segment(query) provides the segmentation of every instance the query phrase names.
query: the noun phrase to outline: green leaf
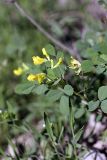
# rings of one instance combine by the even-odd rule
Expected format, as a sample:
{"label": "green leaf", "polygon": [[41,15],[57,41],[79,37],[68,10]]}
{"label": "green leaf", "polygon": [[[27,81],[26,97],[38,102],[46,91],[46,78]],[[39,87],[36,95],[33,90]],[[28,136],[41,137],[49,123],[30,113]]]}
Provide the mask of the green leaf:
{"label": "green leaf", "polygon": [[104,42],[103,42],[99,44],[101,54],[102,53],[103,54],[107,54],[107,45],[105,40]]}
{"label": "green leaf", "polygon": [[101,86],[98,90],[98,97],[100,101],[105,99],[106,97],[107,99],[107,86]]}
{"label": "green leaf", "polygon": [[60,100],[60,111],[66,118],[69,114],[69,97],[68,97],[64,95],[63,95]]}
{"label": "green leaf", "polygon": [[8,101],[6,101],[7,106],[9,114],[10,113],[16,113],[17,111],[17,107],[15,107]]}
{"label": "green leaf", "polygon": [[55,137],[52,130],[51,126],[52,126],[45,112],[44,115],[44,119],[47,131],[47,132],[49,136],[52,141],[55,141]]}
{"label": "green leaf", "polygon": [[85,58],[93,58],[93,56],[97,56],[99,54],[92,48],[88,48],[84,50],[83,53],[82,53]]}
{"label": "green leaf", "polygon": [[48,89],[47,85],[43,84],[41,85],[40,85],[33,90],[33,93],[35,93],[39,95],[44,94]]}
{"label": "green leaf", "polygon": [[20,94],[30,94],[35,86],[34,82],[33,84],[31,83],[23,83],[18,85],[17,85],[15,89],[15,93]]}
{"label": "green leaf", "polygon": [[100,65],[99,64],[96,68],[96,73],[99,74],[103,73],[105,71],[105,67]]}
{"label": "green leaf", "polygon": [[63,64],[62,63],[59,67],[60,73],[64,80],[65,70],[66,72],[66,66]]}
{"label": "green leaf", "polygon": [[89,111],[91,111],[91,112],[96,110],[99,106],[100,101],[98,100],[96,101],[91,101],[88,103]]}
{"label": "green leaf", "polygon": [[107,54],[101,54],[100,57],[101,58],[105,61],[107,61]]}
{"label": "green leaf", "polygon": [[49,44],[45,46],[45,48],[48,54],[54,56],[56,55],[55,48],[50,44]]}
{"label": "green leaf", "polygon": [[105,100],[101,102],[101,108],[104,113],[107,113],[107,100]]}
{"label": "green leaf", "polygon": [[97,56],[93,56],[92,59],[92,63],[95,65],[102,65],[103,63],[103,62],[99,55],[95,55]]}
{"label": "green leaf", "polygon": [[61,72],[59,67],[55,68],[53,70],[57,78],[61,78]]}
{"label": "green leaf", "polygon": [[57,90],[51,90],[47,93],[46,97],[50,100],[48,101],[54,102],[58,100],[59,100],[63,93],[61,91]]}
{"label": "green leaf", "polygon": [[83,126],[75,135],[74,140],[73,138],[73,143],[76,144],[79,140],[83,133]]}
{"label": "green leaf", "polygon": [[64,89],[64,93],[69,96],[73,95],[73,91],[74,91],[71,85],[65,85]]}
{"label": "green leaf", "polygon": [[57,59],[62,58],[64,58],[64,53],[62,51],[58,51],[57,54]]}
{"label": "green leaf", "polygon": [[83,72],[88,73],[86,72],[91,72],[92,71],[94,66],[93,65],[92,61],[90,60],[84,60],[81,65],[82,67]]}
{"label": "green leaf", "polygon": [[49,79],[53,80],[57,79],[57,77],[54,72],[55,71],[49,68],[47,71],[47,75]]}
{"label": "green leaf", "polygon": [[84,114],[85,113],[85,109],[83,108],[81,108],[77,110],[75,114],[75,118],[77,119],[81,118]]}
{"label": "green leaf", "polygon": [[70,98],[69,101],[69,117],[70,127],[73,135],[74,123],[75,121],[74,116],[74,112],[71,102]]}
{"label": "green leaf", "polygon": [[67,144],[65,152],[67,157],[67,158],[71,158],[73,153],[73,147],[69,142],[68,145]]}

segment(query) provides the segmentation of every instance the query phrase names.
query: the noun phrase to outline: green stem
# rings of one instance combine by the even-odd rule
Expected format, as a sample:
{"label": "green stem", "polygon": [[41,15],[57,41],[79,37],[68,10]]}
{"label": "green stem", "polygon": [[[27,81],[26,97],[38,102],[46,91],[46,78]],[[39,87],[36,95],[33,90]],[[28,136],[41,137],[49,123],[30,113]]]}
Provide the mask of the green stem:
{"label": "green stem", "polygon": [[74,90],[74,93],[75,95],[80,97],[82,100],[86,100],[84,96],[82,96],[79,92],[75,92]]}

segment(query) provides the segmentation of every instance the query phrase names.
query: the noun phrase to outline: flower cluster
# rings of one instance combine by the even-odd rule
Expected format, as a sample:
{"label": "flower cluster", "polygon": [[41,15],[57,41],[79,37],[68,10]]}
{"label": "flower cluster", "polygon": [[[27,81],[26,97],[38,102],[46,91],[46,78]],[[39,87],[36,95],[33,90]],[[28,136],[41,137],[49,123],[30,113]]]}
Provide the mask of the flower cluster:
{"label": "flower cluster", "polygon": [[69,68],[73,69],[77,75],[79,75],[82,69],[81,68],[81,63],[72,57],[71,56],[71,60],[70,63]]}
{"label": "flower cluster", "polygon": [[[59,58],[58,62],[54,65],[54,63],[53,58],[52,60],[46,51],[45,47],[44,49],[43,47],[42,52],[45,57],[43,58],[42,58],[38,56],[34,56],[32,57],[34,65],[40,65],[48,61],[49,61],[51,65],[51,69],[57,68],[62,62],[62,58]],[[39,85],[40,84],[44,81],[45,78],[46,80],[46,74],[44,73],[40,73],[38,74],[32,74],[28,75],[27,80],[30,81],[36,81],[34,80],[38,81]]]}
{"label": "flower cluster", "polygon": [[41,73],[37,74],[31,74],[27,77],[28,81],[38,81],[39,84],[41,84],[46,77],[46,74],[44,73]]}
{"label": "flower cluster", "polygon": [[[57,63],[55,64],[54,65],[54,60],[52,59],[51,58],[48,54],[45,48],[43,48],[42,51],[44,57],[43,58],[38,56],[34,56],[32,57],[33,63],[33,64],[37,66],[38,65],[40,65],[46,62],[49,62],[50,64],[50,68],[53,69],[59,67],[63,60],[61,57],[59,58]],[[39,85],[40,84],[46,79],[48,80],[47,75],[46,77],[46,73],[43,73],[33,74],[32,73],[28,75],[27,78],[28,81],[38,81]],[[70,60],[69,68],[73,69],[77,75],[79,75],[81,71],[81,63],[72,57],[71,58],[71,62]],[[23,63],[22,66],[23,67],[18,67],[17,69],[13,70],[13,72],[16,76],[20,76],[24,72],[29,69],[29,67]]]}
{"label": "flower cluster", "polygon": [[33,62],[35,65],[39,65],[45,62],[49,61],[51,65],[51,69],[57,68],[62,62],[62,58],[59,58],[58,62],[54,65],[54,63],[53,58],[52,60],[46,51],[46,49],[44,48],[42,49],[43,55],[47,58],[42,58],[38,56],[34,56],[32,57],[33,61]]}

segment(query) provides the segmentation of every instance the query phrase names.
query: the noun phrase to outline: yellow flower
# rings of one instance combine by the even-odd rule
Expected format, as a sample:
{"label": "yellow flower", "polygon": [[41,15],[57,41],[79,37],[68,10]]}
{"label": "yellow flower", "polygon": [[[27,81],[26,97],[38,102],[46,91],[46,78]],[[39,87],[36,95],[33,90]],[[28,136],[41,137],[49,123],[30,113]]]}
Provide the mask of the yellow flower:
{"label": "yellow flower", "polygon": [[59,58],[58,62],[57,62],[55,66],[54,63],[52,59],[51,60],[51,69],[57,68],[62,62],[62,58]]}
{"label": "yellow flower", "polygon": [[35,65],[39,65],[45,62],[47,60],[45,58],[41,58],[38,56],[33,56],[32,58],[33,60],[33,62]]}
{"label": "yellow flower", "polygon": [[42,49],[43,55],[45,55],[48,60],[49,61],[50,61],[50,57],[49,57],[48,53],[47,53],[45,48]]}
{"label": "yellow flower", "polygon": [[75,69],[81,67],[81,63],[72,57],[71,58],[70,68]]}
{"label": "yellow flower", "polygon": [[35,65],[39,65],[47,61],[50,61],[51,65],[51,69],[56,68],[62,63],[62,58],[59,58],[59,59],[56,65],[54,65],[54,63],[53,59],[50,59],[50,57],[46,51],[46,49],[44,48],[42,49],[43,55],[47,58],[42,58],[38,56],[34,56],[32,57],[33,61],[33,62]]}
{"label": "yellow flower", "polygon": [[41,73],[37,74],[30,74],[27,78],[28,81],[38,81],[39,84],[41,84],[46,77],[46,74],[44,73]]}
{"label": "yellow flower", "polygon": [[16,76],[20,76],[23,72],[23,69],[21,67],[17,67],[19,68],[13,70],[13,72]]}
{"label": "yellow flower", "polygon": [[77,60],[72,57],[71,56],[71,60],[69,68],[70,68],[74,69],[76,74],[79,74],[81,71],[81,63]]}
{"label": "yellow flower", "polygon": [[33,62],[35,65],[39,65],[47,61],[50,61],[50,58],[48,54],[45,49],[45,48],[42,49],[43,55],[47,58],[42,58],[38,56],[34,56],[32,57],[33,61]]}

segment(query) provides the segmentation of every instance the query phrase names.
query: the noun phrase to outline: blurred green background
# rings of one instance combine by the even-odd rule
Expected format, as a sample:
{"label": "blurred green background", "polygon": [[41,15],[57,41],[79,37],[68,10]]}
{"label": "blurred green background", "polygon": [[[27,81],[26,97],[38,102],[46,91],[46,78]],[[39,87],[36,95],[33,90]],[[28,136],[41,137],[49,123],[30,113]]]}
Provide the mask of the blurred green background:
{"label": "blurred green background", "polygon": [[[0,110],[7,110],[15,114],[18,119],[20,120],[19,124],[19,128],[15,127],[11,127],[11,125],[4,124],[0,124],[0,141],[0,148],[5,149],[8,142],[6,137],[12,137],[24,132],[28,129],[22,124],[26,122],[31,126],[35,125],[37,122],[43,118],[43,113],[48,110],[48,114],[53,112],[56,113],[56,119],[58,115],[58,105],[56,102],[55,104],[45,98],[40,96],[30,95],[31,96],[23,95],[19,95],[15,94],[14,90],[16,85],[23,80],[19,77],[15,77],[13,74],[13,69],[19,67],[23,62],[29,65],[32,61],[32,55],[41,55],[41,49],[47,44],[51,42],[42,34],[31,24],[30,24],[28,20],[20,15],[20,14],[12,4],[5,3],[2,1],[0,1]],[[72,46],[73,43],[76,43],[78,50],[83,57],[84,58],[88,57],[83,51],[88,47],[97,41],[99,36],[105,35],[106,38],[106,29],[102,25],[100,21],[95,22],[93,18],[87,12],[84,8],[85,4],[83,6],[79,5],[78,0],[72,0],[65,1],[57,0],[51,1],[53,0],[24,0],[20,2],[21,6],[40,23],[42,27],[46,29],[52,35],[67,45]],[[85,30],[86,36],[82,40],[82,32],[83,28]],[[85,16],[81,20],[80,16],[82,12]]]}

